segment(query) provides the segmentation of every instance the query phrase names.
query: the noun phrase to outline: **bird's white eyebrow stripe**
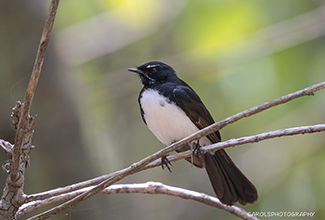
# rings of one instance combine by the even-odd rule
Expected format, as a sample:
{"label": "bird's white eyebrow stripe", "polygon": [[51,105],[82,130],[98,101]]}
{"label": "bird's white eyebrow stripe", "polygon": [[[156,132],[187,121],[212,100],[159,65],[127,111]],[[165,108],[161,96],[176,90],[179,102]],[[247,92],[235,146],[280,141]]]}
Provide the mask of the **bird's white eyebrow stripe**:
{"label": "bird's white eyebrow stripe", "polygon": [[158,66],[156,65],[149,65],[145,68],[152,68]]}

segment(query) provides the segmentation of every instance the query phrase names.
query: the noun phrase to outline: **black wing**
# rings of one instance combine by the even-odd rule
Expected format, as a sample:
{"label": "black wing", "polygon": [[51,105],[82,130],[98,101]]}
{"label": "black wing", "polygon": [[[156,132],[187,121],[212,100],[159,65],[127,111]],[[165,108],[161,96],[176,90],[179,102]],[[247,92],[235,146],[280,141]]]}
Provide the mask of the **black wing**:
{"label": "black wing", "polygon": [[[244,205],[247,203],[252,203],[258,199],[257,191],[254,186],[236,166],[224,150],[217,150],[214,155],[207,153],[205,156],[205,167],[206,169],[213,187],[220,201],[226,204],[231,205],[238,201]],[[177,104],[185,111],[187,115],[196,126],[201,129],[214,123],[214,121],[210,114],[194,90],[186,86],[176,86],[173,92]],[[207,136],[209,140],[213,143],[219,142],[221,139],[218,131]],[[199,161],[193,164],[201,168],[202,166]]]}
{"label": "black wing", "polygon": [[[178,106],[184,110],[187,115],[191,120],[197,127],[197,128],[202,129],[214,123],[214,121],[212,117],[207,109],[199,97],[193,89],[192,89],[187,85],[179,85],[175,87],[173,91],[173,95]],[[213,143],[218,143],[221,139],[219,131],[217,131],[207,136],[209,140]]]}

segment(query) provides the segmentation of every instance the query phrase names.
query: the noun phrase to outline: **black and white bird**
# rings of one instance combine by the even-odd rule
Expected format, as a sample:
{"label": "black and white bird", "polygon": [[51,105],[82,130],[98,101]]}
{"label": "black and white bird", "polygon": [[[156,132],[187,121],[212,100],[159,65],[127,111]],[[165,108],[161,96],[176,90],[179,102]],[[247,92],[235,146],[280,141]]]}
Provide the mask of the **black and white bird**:
{"label": "black and white bird", "polygon": [[[152,61],[135,68],[130,68],[129,71],[135,72],[139,75],[144,86],[139,95],[138,101],[140,106],[141,114],[144,122],[156,137],[165,145],[169,145],[186,137],[214,123],[214,120],[200,98],[192,88],[177,76],[173,68],[166,64],[156,61]],[[254,203],[257,199],[257,191],[254,186],[237,167],[224,150],[219,150],[213,153],[207,153],[201,156],[198,152],[196,157],[186,159],[197,167],[206,169],[214,190],[221,202],[228,205],[232,205],[238,201],[241,204]],[[204,146],[219,142],[221,139],[219,130],[198,140],[199,145]],[[178,152],[184,151],[190,149],[190,145],[184,145]]]}

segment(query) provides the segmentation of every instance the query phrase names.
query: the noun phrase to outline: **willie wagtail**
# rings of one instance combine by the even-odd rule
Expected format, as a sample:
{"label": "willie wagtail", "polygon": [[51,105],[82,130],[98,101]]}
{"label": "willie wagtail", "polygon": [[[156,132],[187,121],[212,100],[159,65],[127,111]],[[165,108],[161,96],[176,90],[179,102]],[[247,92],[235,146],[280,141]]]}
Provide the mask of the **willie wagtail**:
{"label": "willie wagtail", "polygon": [[[127,70],[138,73],[144,86],[139,95],[138,100],[143,120],[155,136],[165,145],[169,145],[186,137],[214,123],[213,118],[194,90],[177,76],[173,68],[161,62],[153,61],[142,65],[136,68],[131,68]],[[202,155],[197,152],[197,157],[187,158],[188,161],[200,168],[206,168],[209,177],[215,192],[221,202],[228,205],[232,205],[238,201],[243,205],[250,203],[254,203],[257,199],[257,190],[253,185],[236,166],[223,149]],[[196,143],[202,146],[209,145],[221,141],[219,130],[202,138]],[[185,151],[190,149],[190,145],[186,145],[177,150],[178,152]]]}

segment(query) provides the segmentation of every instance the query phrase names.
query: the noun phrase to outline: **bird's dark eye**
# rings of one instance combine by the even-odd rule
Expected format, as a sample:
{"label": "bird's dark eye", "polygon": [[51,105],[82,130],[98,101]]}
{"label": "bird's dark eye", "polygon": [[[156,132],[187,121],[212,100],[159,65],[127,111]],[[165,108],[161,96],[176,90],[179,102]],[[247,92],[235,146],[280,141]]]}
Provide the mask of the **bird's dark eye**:
{"label": "bird's dark eye", "polygon": [[157,68],[154,67],[150,69],[151,74],[152,73],[156,73],[157,72]]}

